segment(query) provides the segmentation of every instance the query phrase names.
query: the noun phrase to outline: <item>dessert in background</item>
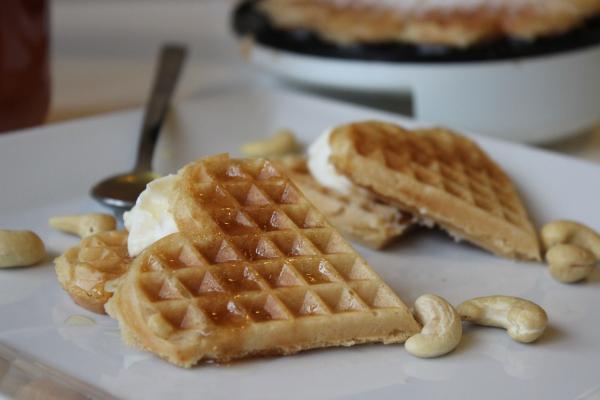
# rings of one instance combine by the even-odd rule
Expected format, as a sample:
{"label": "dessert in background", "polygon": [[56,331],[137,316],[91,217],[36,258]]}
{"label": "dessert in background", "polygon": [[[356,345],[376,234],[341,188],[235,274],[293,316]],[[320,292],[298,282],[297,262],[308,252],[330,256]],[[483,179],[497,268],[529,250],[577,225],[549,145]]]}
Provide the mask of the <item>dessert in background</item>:
{"label": "dessert in background", "polygon": [[369,342],[400,343],[419,331],[419,326],[405,305],[368,265],[342,238],[275,164],[261,159],[235,160],[223,154],[194,162],[180,170],[169,201],[178,231],[153,243],[140,254],[120,281],[106,308],[110,315],[118,319],[125,343],[153,352],[175,364],[186,367],[206,359],[223,362],[242,357],[270,354],[289,354],[312,348],[350,345]]}
{"label": "dessert in background", "polygon": [[327,41],[343,45],[388,43],[393,42],[423,45],[439,45],[463,48],[503,38],[531,41],[537,38],[562,34],[583,24],[600,13],[600,1],[596,0],[316,0],[260,0],[257,5],[270,19],[275,26],[281,29],[292,30],[300,29],[311,31]]}
{"label": "dessert in background", "polygon": [[[474,142],[456,133],[440,128],[409,130],[393,124],[374,121],[366,121],[339,126],[325,133],[315,141],[309,150],[309,166],[315,176],[323,185],[345,190],[354,185],[367,190],[382,201],[412,214],[423,224],[431,226],[435,223],[450,233],[456,240],[465,239],[498,255],[510,258],[540,260],[540,250],[536,232],[514,186],[507,175]],[[325,164],[329,164],[328,173],[323,173]]]}

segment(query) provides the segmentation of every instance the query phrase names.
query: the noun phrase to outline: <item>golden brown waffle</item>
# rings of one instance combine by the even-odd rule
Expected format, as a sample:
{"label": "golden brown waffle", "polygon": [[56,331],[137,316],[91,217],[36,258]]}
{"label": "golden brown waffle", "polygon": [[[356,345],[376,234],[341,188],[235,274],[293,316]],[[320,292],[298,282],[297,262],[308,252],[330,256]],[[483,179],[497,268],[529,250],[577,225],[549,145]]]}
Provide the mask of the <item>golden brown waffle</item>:
{"label": "golden brown waffle", "polygon": [[322,212],[329,222],[343,234],[352,240],[356,241],[375,249],[380,249],[406,232],[413,224],[414,218],[411,214],[400,211],[398,208],[389,206],[380,202],[363,190],[353,190],[348,196],[321,186],[310,173],[307,167],[305,157],[299,156],[289,156],[281,160],[286,169],[289,176],[308,199]]}
{"label": "golden brown waffle", "polygon": [[443,7],[412,1],[390,6],[390,3],[379,5],[372,1],[348,0],[262,0],[259,5],[278,27],[286,29],[310,29],[326,39],[342,44],[388,42],[392,41],[419,44],[429,44],[465,47],[500,37],[507,37],[530,40],[539,37],[562,33],[579,25],[600,12],[600,0],[560,0],[498,1],[481,1],[478,7],[460,7],[459,3],[453,8]]}
{"label": "golden brown waffle", "polygon": [[180,171],[181,181],[176,203],[178,225],[182,231],[158,240],[137,257],[106,307],[109,314],[118,319],[126,342],[154,353],[177,365],[190,367],[200,360],[209,359],[223,362],[247,356],[273,354],[290,354],[307,349],[372,342],[401,343],[419,330],[419,326],[400,299],[324,219],[287,177],[268,160],[231,160],[225,154],[198,161]]}
{"label": "golden brown waffle", "polygon": [[433,221],[445,229],[457,239],[464,238],[492,252],[507,257],[540,260],[540,253],[537,235],[517,192],[507,175],[474,143],[466,138],[450,131],[437,128],[410,131],[392,124],[370,121],[339,126],[335,129],[329,138],[332,151],[330,160],[339,172],[345,175],[356,184],[365,188],[386,201],[414,214],[423,222]]}
{"label": "golden brown waffle", "polygon": [[96,234],[82,239],[79,245],[71,248],[55,260],[55,270],[59,281],[64,289],[78,305],[97,313],[105,314],[104,305],[111,295],[105,288],[105,284],[109,281],[119,277],[125,272],[132,261],[128,254],[127,247],[127,231],[109,231]]}

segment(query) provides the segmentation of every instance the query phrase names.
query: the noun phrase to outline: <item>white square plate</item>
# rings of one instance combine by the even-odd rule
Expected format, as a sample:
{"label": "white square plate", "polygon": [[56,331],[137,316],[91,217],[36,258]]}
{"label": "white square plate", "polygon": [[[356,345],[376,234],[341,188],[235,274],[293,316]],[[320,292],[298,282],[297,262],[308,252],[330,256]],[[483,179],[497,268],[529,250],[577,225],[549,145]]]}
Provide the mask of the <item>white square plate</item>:
{"label": "white square plate", "polygon": [[[50,259],[77,243],[77,239],[49,229],[47,219],[55,215],[101,210],[88,196],[89,187],[99,179],[132,166],[141,112],[135,111],[55,125],[0,137],[0,228],[34,230],[43,237],[51,256],[39,267],[0,270],[0,356],[14,361],[0,361],[0,386],[7,397],[16,394],[28,380],[43,381],[45,375],[90,396],[147,399],[178,398],[442,398],[447,399],[490,398],[600,399],[600,290],[600,272],[581,285],[565,285],[555,282],[542,264],[513,262],[501,259],[466,244],[456,244],[443,233],[433,230],[419,230],[380,253],[357,247],[360,252],[409,305],[419,294],[436,293],[456,304],[475,296],[503,294],[528,298],[546,308],[551,322],[548,331],[536,344],[527,345],[514,342],[500,329],[467,327],[459,349],[444,358],[425,360],[412,357],[400,346],[371,345],[312,351],[288,357],[258,359],[223,365],[202,365],[187,371],[121,344],[116,322],[105,316],[94,315],[76,306],[58,285]],[[200,156],[225,151],[236,152],[242,142],[273,133],[279,127],[291,128],[307,143],[332,124],[377,117],[411,125],[416,123],[397,116],[291,93],[240,89],[206,96],[177,107],[168,122],[158,147],[155,166],[160,173],[170,172]],[[600,167],[515,144],[474,136],[484,149],[503,166],[518,185],[537,225],[558,218],[576,219],[600,229],[600,214],[598,210]],[[94,320],[96,324],[80,326],[64,323],[71,315],[84,315]]]}

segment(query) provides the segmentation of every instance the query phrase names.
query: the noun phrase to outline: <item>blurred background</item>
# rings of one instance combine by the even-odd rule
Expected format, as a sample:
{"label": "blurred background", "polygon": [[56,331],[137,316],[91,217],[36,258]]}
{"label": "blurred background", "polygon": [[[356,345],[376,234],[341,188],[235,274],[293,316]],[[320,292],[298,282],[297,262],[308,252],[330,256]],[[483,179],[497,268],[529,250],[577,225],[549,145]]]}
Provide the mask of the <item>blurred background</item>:
{"label": "blurred background", "polygon": [[229,13],[235,0],[51,0],[52,68],[52,100],[48,117],[49,122],[140,106],[145,102],[153,76],[154,64],[160,45],[167,40],[183,42],[191,48],[190,58],[177,93],[179,99],[188,98],[196,92],[245,82],[252,78],[250,72],[244,66],[238,50],[238,44],[229,27]]}
{"label": "blurred background", "polygon": [[[142,106],[146,100],[153,75],[154,63],[159,46],[166,41],[179,41],[187,44],[191,50],[188,65],[177,90],[177,99],[181,100],[235,85],[255,85],[278,86],[283,85],[244,59],[238,39],[233,35],[230,23],[232,9],[237,2],[233,0],[53,0],[47,2],[51,42],[49,54],[51,76],[50,83],[51,98],[44,123],[52,123],[110,112],[120,111]],[[344,92],[310,88],[304,86],[283,84],[293,90],[308,90],[316,94],[405,114],[411,112],[411,102],[402,96],[398,97],[380,94]],[[588,159],[600,161],[600,129],[596,127],[564,140],[555,141],[543,147]],[[24,0],[6,0],[7,4]]]}

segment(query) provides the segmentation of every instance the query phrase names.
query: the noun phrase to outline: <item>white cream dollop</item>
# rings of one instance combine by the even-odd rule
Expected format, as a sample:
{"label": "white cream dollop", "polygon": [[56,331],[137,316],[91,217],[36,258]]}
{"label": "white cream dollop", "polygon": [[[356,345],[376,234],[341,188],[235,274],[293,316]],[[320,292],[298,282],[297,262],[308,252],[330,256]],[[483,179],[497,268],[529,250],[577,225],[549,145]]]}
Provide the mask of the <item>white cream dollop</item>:
{"label": "white cream dollop", "polygon": [[178,230],[171,207],[171,198],[174,192],[174,188],[179,178],[177,175],[169,175],[150,182],[145,189],[139,196],[134,207],[128,212],[124,213],[124,223],[126,228],[129,232],[128,241],[128,252],[131,257],[137,256],[140,253],[148,246],[160,239],[172,233],[178,232]]}
{"label": "white cream dollop", "polygon": [[329,128],[311,144],[308,149],[308,167],[313,177],[322,185],[343,194],[348,194],[354,185],[347,177],[337,172],[334,166],[330,161],[330,157],[332,152],[329,140],[333,130]]}

